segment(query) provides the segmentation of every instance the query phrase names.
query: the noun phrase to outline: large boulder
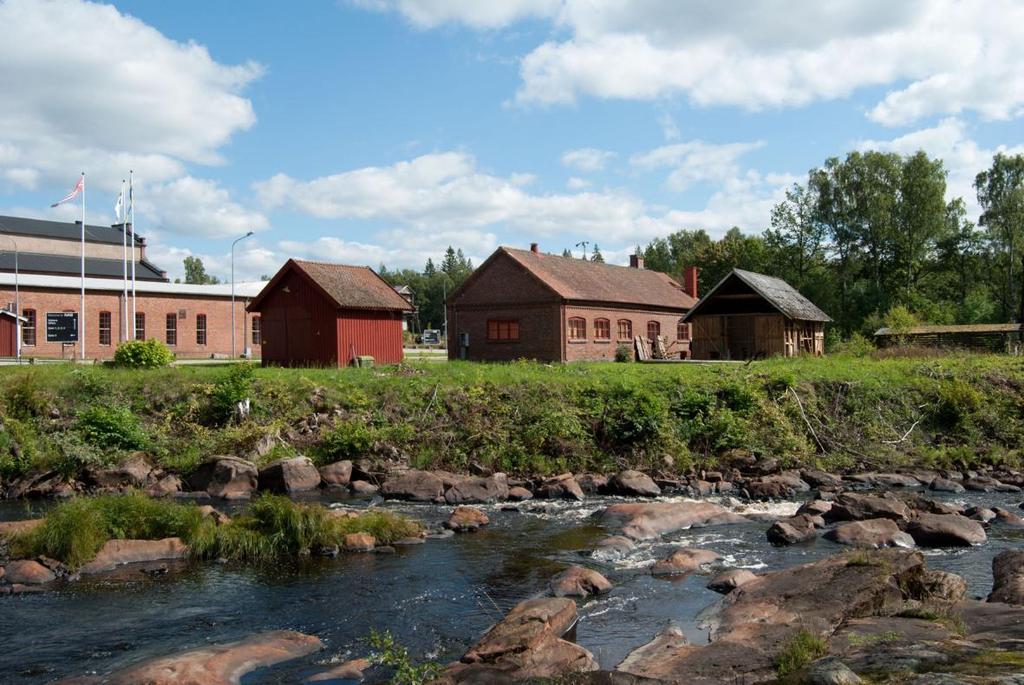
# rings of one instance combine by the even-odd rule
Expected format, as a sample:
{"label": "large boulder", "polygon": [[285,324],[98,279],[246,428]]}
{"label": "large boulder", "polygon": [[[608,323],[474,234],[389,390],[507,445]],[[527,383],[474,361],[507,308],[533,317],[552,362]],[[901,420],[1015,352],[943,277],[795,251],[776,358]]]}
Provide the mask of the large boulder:
{"label": "large boulder", "polygon": [[719,554],[708,550],[688,548],[674,550],[669,556],[655,562],[650,569],[651,575],[660,576],[683,575],[697,571],[721,558]]}
{"label": "large boulder", "polygon": [[533,493],[524,487],[520,486],[514,486],[509,488],[508,493],[508,499],[521,502],[533,499]]}
{"label": "large boulder", "polygon": [[254,463],[232,456],[214,456],[203,462],[191,475],[188,480],[190,488],[195,491],[206,491],[210,496],[226,499],[247,499],[258,486],[258,469]]}
{"label": "large boulder", "polygon": [[37,561],[24,559],[12,561],[7,564],[5,572],[5,579],[9,584],[34,585],[42,585],[53,581],[57,578],[52,571]]}
{"label": "large boulder", "polygon": [[582,647],[561,638],[576,623],[577,615],[575,602],[567,598],[543,598],[526,600],[515,607],[463,656],[460,662],[449,667],[436,682],[446,685],[456,683],[497,683],[511,680],[550,679],[573,673],[597,670],[598,665],[592,654]]}
{"label": "large boulder", "polygon": [[953,480],[941,477],[937,477],[929,483],[929,489],[938,492],[962,493],[966,490],[960,483]]}
{"label": "large boulder", "polygon": [[113,570],[119,566],[125,564],[180,559],[187,555],[187,548],[180,538],[173,537],[160,540],[132,540],[120,539],[108,540],[103,546],[93,560],[84,565],[79,571],[83,574],[91,574]]}
{"label": "large boulder", "polygon": [[552,499],[570,499],[581,501],[584,499],[584,494],[581,488],[571,473],[565,473],[543,481],[535,491],[535,496],[539,498]]}
{"label": "large boulder", "polygon": [[729,569],[716,574],[707,585],[708,589],[718,592],[722,594],[727,594],[738,587],[757,579],[757,575],[746,569]]}
{"label": "large boulder", "polygon": [[838,497],[829,511],[825,515],[825,519],[833,521],[853,521],[880,518],[888,518],[898,521],[906,521],[910,515],[910,510],[903,502],[885,497],[853,493],[844,493]]}
{"label": "large boulder", "polygon": [[367,533],[358,532],[346,534],[343,538],[341,547],[344,551],[351,552],[366,552],[373,551],[376,546],[376,541],[375,537]]}
{"label": "large boulder", "polygon": [[445,527],[456,532],[468,532],[475,531],[481,527],[489,524],[489,519],[485,512],[479,509],[468,506],[458,506],[444,523]]}
{"label": "large boulder", "polygon": [[438,500],[443,497],[444,489],[444,483],[440,477],[433,473],[414,469],[390,473],[380,489],[381,494],[388,498],[416,501],[431,501]]}
{"label": "large boulder", "polygon": [[351,480],[353,468],[353,463],[349,460],[342,460],[318,468],[322,484],[326,487],[347,487]]}
{"label": "large boulder", "polygon": [[906,474],[884,473],[863,473],[861,474],[855,474],[848,477],[850,481],[876,488],[914,488],[922,485],[921,481],[914,477]]}
{"label": "large boulder", "polygon": [[647,475],[637,470],[625,470],[613,475],[608,484],[608,490],[615,494],[629,496],[657,496],[661,494],[661,488]]}
{"label": "large boulder", "polygon": [[957,514],[935,514],[919,513],[914,520],[910,521],[906,526],[906,532],[910,534],[918,545],[925,547],[941,547],[970,546],[983,544],[987,540],[987,536],[982,525],[978,522]]}
{"label": "large boulder", "polygon": [[[153,658],[115,672],[99,681],[107,685],[216,685],[237,685],[244,675],[255,670],[307,655],[323,648],[323,643],[316,637],[292,631],[273,631],[252,636],[237,642],[202,647],[168,656]],[[85,682],[79,679],[68,679],[62,683]]]}
{"label": "large boulder", "polygon": [[805,542],[815,539],[818,533],[813,516],[806,514],[799,514],[790,518],[774,522],[766,532],[767,539],[772,545],[782,546]]}
{"label": "large boulder", "polygon": [[119,464],[112,466],[93,466],[84,470],[83,479],[87,484],[102,490],[117,490],[131,488],[145,488],[156,480],[154,469],[146,454],[139,452],[132,454]]}
{"label": "large boulder", "polygon": [[999,602],[1018,605],[1024,604],[1024,550],[1010,549],[1002,552],[993,559],[992,566],[994,580],[993,589],[988,598],[988,602]]}
{"label": "large boulder", "polygon": [[716,503],[702,502],[671,502],[621,503],[608,506],[598,514],[600,523],[620,530],[623,535],[634,540],[644,540],[656,538],[666,534],[689,528],[749,522],[746,518],[732,512]]}
{"label": "large boulder", "polygon": [[794,497],[797,493],[810,491],[810,485],[806,482],[794,471],[785,473],[762,477],[748,482],[745,487],[749,496],[754,499],[788,499]]}
{"label": "large boulder", "polygon": [[[651,676],[657,677],[656,673],[651,673],[649,669],[653,666],[657,667],[660,657],[667,652],[678,653],[689,644],[681,630],[673,626],[669,626],[656,636],[652,641],[634,649],[616,666],[616,671],[644,678]],[[662,682],[659,678],[654,682]]]}
{"label": "large boulder", "polygon": [[602,575],[596,571],[575,564],[561,572],[552,578],[549,583],[551,594],[557,597],[585,597],[608,593],[613,585]]}
{"label": "large boulder", "polygon": [[509,489],[507,477],[504,473],[497,473],[487,477],[471,477],[462,479],[447,489],[444,495],[445,501],[451,504],[487,503],[509,499]]}
{"label": "large boulder", "polygon": [[892,519],[881,518],[858,521],[854,521],[841,524],[825,533],[824,537],[836,543],[850,546],[874,548],[893,547],[914,548],[915,540],[908,534],[902,531]]}
{"label": "large boulder", "polygon": [[308,457],[298,456],[291,458],[274,461],[259,471],[259,490],[282,494],[289,494],[313,490],[319,487],[321,480],[320,473]]}

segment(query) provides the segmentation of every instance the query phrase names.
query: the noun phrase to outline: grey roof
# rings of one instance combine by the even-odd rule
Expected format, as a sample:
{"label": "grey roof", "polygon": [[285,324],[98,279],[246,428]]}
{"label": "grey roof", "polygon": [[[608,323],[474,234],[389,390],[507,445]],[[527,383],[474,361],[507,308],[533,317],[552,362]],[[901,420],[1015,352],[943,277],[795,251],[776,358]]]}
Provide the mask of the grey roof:
{"label": "grey roof", "polygon": [[[77,276],[81,273],[80,257],[74,256],[31,253],[19,253],[18,258],[18,269],[20,273],[40,273]],[[122,260],[108,259],[86,257],[86,277],[113,278],[121,278],[123,274]],[[146,260],[136,262],[136,280],[167,280],[164,274]],[[4,251],[0,253],[0,271],[14,272],[14,252]]]}
{"label": "grey roof", "polygon": [[975,324],[953,325],[921,325],[909,327],[907,330],[895,333],[888,327],[879,328],[873,335],[877,336],[904,335],[910,336],[919,335],[950,334],[976,334],[1021,332],[1023,325],[1019,323],[999,323],[997,324]]}
{"label": "grey roof", "polygon": [[786,317],[796,320],[830,322],[831,318],[789,284],[780,278],[734,268],[731,272],[727,275],[690,310],[684,319],[688,319],[699,312],[702,304],[710,300],[716,290],[731,278],[738,278],[752,289]]}
{"label": "grey roof", "polygon": [[[81,227],[80,222],[64,222],[9,216],[0,216],[0,233],[72,240],[81,240]],[[99,243],[122,244],[122,226],[103,226],[86,224],[86,241]],[[140,236],[134,235],[136,243],[141,245],[144,241]]]}

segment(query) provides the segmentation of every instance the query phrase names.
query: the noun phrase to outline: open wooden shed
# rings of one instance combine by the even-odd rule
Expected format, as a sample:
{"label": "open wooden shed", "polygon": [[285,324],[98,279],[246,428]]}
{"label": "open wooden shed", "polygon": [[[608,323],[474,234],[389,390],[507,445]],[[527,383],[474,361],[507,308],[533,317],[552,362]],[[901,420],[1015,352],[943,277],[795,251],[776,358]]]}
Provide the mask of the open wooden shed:
{"label": "open wooden shed", "polygon": [[782,279],[734,268],[683,317],[683,321],[692,324],[691,358],[703,360],[740,360],[773,356],[793,356],[803,353],[819,356],[824,353],[824,324],[832,320],[815,305]]}
{"label": "open wooden shed", "polygon": [[894,331],[885,327],[878,329],[874,334],[876,343],[880,348],[903,344],[929,347],[961,348],[995,352],[1016,352],[1020,349],[1022,337],[1022,323],[1009,323],[1005,324],[928,325],[914,326],[902,331]]}

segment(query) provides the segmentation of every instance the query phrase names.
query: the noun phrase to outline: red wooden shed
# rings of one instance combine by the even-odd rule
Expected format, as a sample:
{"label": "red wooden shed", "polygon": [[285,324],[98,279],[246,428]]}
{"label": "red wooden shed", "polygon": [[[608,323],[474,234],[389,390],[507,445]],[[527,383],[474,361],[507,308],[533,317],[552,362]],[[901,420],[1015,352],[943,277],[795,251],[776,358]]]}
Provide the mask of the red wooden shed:
{"label": "red wooden shed", "polygon": [[248,307],[248,311],[261,314],[262,364],[267,365],[300,366],[350,366],[359,356],[370,355],[378,363],[400,363],[403,357],[402,320],[404,313],[412,308],[409,303],[373,270],[366,267],[289,259]]}
{"label": "red wooden shed", "polygon": [[17,343],[18,323],[19,317],[12,312],[5,309],[0,311],[0,358],[5,357],[13,357],[17,356]]}

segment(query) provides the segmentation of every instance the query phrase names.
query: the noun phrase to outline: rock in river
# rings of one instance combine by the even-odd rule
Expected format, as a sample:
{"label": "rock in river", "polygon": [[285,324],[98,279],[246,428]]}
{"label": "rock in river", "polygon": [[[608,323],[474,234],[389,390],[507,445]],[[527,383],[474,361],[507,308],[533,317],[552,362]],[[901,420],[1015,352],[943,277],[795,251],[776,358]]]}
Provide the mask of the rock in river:
{"label": "rock in river", "polygon": [[57,577],[51,571],[35,560],[21,560],[11,561],[6,567],[5,578],[7,582],[11,584],[32,585],[39,585],[48,583],[53,581]]}
{"label": "rock in river", "polygon": [[613,585],[602,575],[595,570],[575,565],[561,572],[551,579],[550,584],[551,593],[556,597],[585,597],[608,593]]}
{"label": "rock in river", "polygon": [[350,483],[353,469],[353,463],[349,460],[342,460],[318,468],[321,480],[325,487],[341,487],[346,486]]}
{"label": "rock in river", "polygon": [[489,523],[489,518],[484,512],[477,508],[466,506],[459,506],[452,513],[445,523],[445,527],[456,532],[467,532],[474,531]]}
{"label": "rock in river", "polygon": [[787,519],[777,521],[770,526],[766,533],[767,538],[770,543],[777,546],[789,545],[812,540],[817,536],[817,528],[813,517],[806,514],[800,514]]}
{"label": "rock in river", "polygon": [[653,539],[672,532],[696,527],[747,522],[747,519],[719,505],[709,502],[673,502],[623,503],[610,505],[600,512],[599,519],[602,524],[620,529],[623,535],[634,540]]}
{"label": "rock in river", "polygon": [[189,478],[189,485],[192,490],[208,492],[212,497],[228,499],[244,499],[249,497],[258,484],[258,471],[254,463],[232,456],[214,456],[202,463]]}
{"label": "rock in river", "polygon": [[926,547],[938,547],[969,546],[982,544],[987,540],[987,536],[982,525],[978,522],[957,514],[934,514],[920,513],[906,525],[906,530],[919,545]]}
{"label": "rock in river", "polygon": [[994,557],[992,564],[994,583],[992,592],[988,598],[988,602],[1001,602],[1009,604],[1024,604],[1024,550],[1007,550]]}
{"label": "rock in river", "polygon": [[[246,673],[309,654],[324,648],[319,638],[292,631],[273,631],[252,636],[238,642],[203,647],[173,655],[150,659],[116,672],[98,682],[108,685],[201,685],[236,685]],[[77,679],[69,679],[64,683],[83,682]]]}
{"label": "rock in river", "polygon": [[635,543],[630,539],[624,536],[616,535],[603,538],[597,542],[591,556],[596,559],[605,561],[618,559],[627,555],[635,549]]}
{"label": "rock in river", "polygon": [[708,583],[707,587],[712,590],[723,594],[727,594],[733,590],[751,581],[756,580],[757,575],[746,569],[729,569],[719,573]]}
{"label": "rock in river", "polygon": [[674,551],[667,557],[656,562],[651,568],[651,575],[662,576],[683,575],[700,570],[702,566],[712,563],[721,558],[717,553],[707,550],[688,548],[683,548]]}
{"label": "rock in river", "polygon": [[832,521],[852,521],[879,518],[888,518],[899,521],[906,521],[909,517],[910,511],[904,503],[898,500],[875,496],[851,493],[844,493],[837,498],[832,507],[825,515],[826,519]]}
{"label": "rock in river", "polygon": [[544,598],[523,601],[515,607],[463,656],[460,662],[449,667],[436,682],[445,685],[456,683],[497,683],[519,680],[554,678],[571,673],[594,671],[599,667],[592,654],[578,645],[561,638],[575,624],[577,617],[575,601],[567,598]]}
{"label": "rock in river", "polygon": [[893,520],[885,518],[878,518],[844,523],[825,533],[824,537],[839,544],[861,547],[877,548],[888,547],[914,548],[915,540],[908,534],[900,530]]}
{"label": "rock in river", "polygon": [[461,479],[446,491],[444,497],[449,504],[488,503],[507,499],[509,495],[509,488],[507,478],[504,473],[497,473],[487,477],[470,477]]}
{"label": "rock in river", "polygon": [[625,470],[618,473],[609,480],[608,489],[615,494],[630,496],[657,496],[661,494],[661,488],[648,476],[640,471],[632,470]]}
{"label": "rock in river", "polygon": [[187,548],[180,538],[173,537],[160,540],[128,540],[120,539],[108,540],[103,546],[93,560],[81,567],[80,572],[84,574],[98,573],[112,570],[119,566],[124,564],[179,559],[184,558],[187,553]]}
{"label": "rock in river", "polygon": [[444,486],[442,479],[435,474],[425,471],[413,469],[390,473],[380,490],[381,494],[389,498],[417,501],[433,501],[443,496]]}
{"label": "rock in river", "polygon": [[299,456],[291,458],[278,460],[269,464],[259,472],[259,490],[282,494],[288,494],[313,490],[320,486],[321,478],[320,473],[308,457]]}
{"label": "rock in river", "polygon": [[571,473],[567,473],[545,480],[536,490],[535,494],[538,498],[553,499],[574,499],[581,502],[584,498],[584,493]]}

